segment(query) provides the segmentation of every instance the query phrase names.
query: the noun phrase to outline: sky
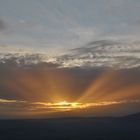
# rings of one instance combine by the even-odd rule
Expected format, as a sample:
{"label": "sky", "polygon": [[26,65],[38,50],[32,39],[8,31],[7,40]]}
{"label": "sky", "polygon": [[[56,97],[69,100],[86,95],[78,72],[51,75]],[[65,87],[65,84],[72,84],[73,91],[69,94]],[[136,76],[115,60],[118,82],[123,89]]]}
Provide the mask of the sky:
{"label": "sky", "polygon": [[0,45],[7,45],[11,47],[15,47],[36,48],[43,49],[55,47],[62,48],[69,48],[81,46],[91,41],[105,39],[126,40],[130,39],[135,40],[139,39],[140,31],[139,26],[140,18],[138,15],[140,11],[140,1],[138,0],[90,0],[42,0],[1,0],[0,3],[0,39]]}
{"label": "sky", "polygon": [[140,0],[52,0],[0,0],[0,118],[29,118],[36,117],[91,116],[103,116],[110,115],[116,116],[139,112],[140,104],[140,38],[140,19],[139,15],[140,11]]}

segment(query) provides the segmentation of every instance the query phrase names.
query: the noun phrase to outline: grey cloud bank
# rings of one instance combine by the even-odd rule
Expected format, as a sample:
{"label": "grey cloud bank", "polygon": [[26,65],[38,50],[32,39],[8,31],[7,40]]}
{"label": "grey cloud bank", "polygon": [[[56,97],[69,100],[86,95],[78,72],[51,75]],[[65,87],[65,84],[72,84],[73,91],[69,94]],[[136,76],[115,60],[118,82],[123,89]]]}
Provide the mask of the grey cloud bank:
{"label": "grey cloud bank", "polygon": [[[136,0],[88,0],[58,0],[26,0],[22,1],[16,0],[7,0],[3,1],[0,1],[0,19],[4,19],[6,22],[8,27],[7,32],[4,37],[0,37],[0,44],[4,44],[8,45],[12,47],[15,46],[19,48],[38,48],[42,49],[49,48],[70,48],[79,47],[93,40],[109,39],[124,40],[139,40],[140,30],[139,24],[140,20],[138,13],[140,13],[140,2]],[[4,27],[3,20],[1,20],[0,22],[1,30]]]}
{"label": "grey cloud bank", "polygon": [[[89,43],[82,47],[73,49],[68,49],[70,50],[65,53],[60,55],[48,55],[49,53],[39,53],[24,51],[20,50],[16,52],[6,52],[6,48],[4,48],[5,49],[5,53],[1,53],[0,56],[0,62],[4,64],[8,62],[12,62],[16,63],[20,66],[24,66],[29,65],[43,63],[49,63],[55,65],[59,68],[72,68],[77,67],[86,69],[91,68],[107,68],[120,69],[124,69],[135,68],[140,67],[140,62],[139,64],[140,58],[140,43],[139,41],[129,42],[122,42],[106,40],[101,40],[99,41],[94,41]],[[2,47],[1,50],[3,50],[3,49]]]}

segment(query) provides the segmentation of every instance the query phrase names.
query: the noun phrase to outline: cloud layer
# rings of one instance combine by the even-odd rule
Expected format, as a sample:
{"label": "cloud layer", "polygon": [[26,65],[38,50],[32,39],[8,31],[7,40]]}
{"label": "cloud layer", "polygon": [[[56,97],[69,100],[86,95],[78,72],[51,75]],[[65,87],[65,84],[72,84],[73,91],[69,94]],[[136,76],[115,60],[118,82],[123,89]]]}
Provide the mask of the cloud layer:
{"label": "cloud layer", "polygon": [[140,29],[139,25],[140,20],[139,16],[137,16],[140,11],[140,2],[136,0],[130,1],[132,0],[118,0],[117,2],[114,0],[106,0],[102,1],[94,0],[87,0],[86,2],[83,0],[77,0],[75,3],[75,0],[68,1],[60,0],[61,1],[53,0],[29,0],[24,0],[24,2],[16,0],[10,1],[11,0],[0,1],[0,30],[7,28],[6,33],[4,32],[0,40],[0,44],[7,44],[13,46],[17,46],[20,48],[39,48],[43,49],[50,48],[69,48],[78,47],[90,41],[94,40],[107,39],[112,39],[110,38],[121,40],[125,39],[128,40],[133,40],[138,39],[139,41]]}
{"label": "cloud layer", "polygon": [[53,55],[49,55],[49,53],[45,52],[36,53],[32,51],[17,49],[13,50],[13,52],[9,51],[9,47],[1,47],[0,61],[4,64],[4,63],[9,62],[17,63],[17,65],[21,66],[44,63],[44,65],[48,63],[60,68],[70,68],[74,67],[85,68],[101,68],[99,67],[105,68],[122,69],[135,68],[140,67],[140,62],[139,64],[140,58],[140,42],[138,41],[129,42],[121,41],[100,40],[98,41],[94,41],[89,43],[82,47],[68,50],[65,53],[61,54]]}

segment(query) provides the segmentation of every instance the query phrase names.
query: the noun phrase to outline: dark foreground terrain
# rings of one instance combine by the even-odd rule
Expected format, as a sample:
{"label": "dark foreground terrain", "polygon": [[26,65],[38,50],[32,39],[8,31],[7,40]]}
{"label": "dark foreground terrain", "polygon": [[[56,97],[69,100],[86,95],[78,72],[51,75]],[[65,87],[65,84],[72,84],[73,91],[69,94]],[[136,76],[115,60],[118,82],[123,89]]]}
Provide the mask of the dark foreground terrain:
{"label": "dark foreground terrain", "polygon": [[0,120],[0,140],[140,140],[140,113],[138,114],[132,115],[124,117],[116,118],[109,117],[99,118],[65,118],[53,119],[21,120]]}

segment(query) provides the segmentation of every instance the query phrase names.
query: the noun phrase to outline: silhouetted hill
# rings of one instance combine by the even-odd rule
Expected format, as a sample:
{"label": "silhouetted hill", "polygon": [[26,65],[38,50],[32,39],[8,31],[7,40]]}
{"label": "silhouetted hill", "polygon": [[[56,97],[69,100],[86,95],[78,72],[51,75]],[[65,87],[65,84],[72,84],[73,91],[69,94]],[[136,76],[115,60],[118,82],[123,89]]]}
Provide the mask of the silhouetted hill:
{"label": "silhouetted hill", "polygon": [[137,121],[140,121],[140,112],[138,113],[129,115],[125,117],[125,118],[129,120],[129,119]]}
{"label": "silhouetted hill", "polygon": [[32,140],[30,139],[37,140],[140,140],[140,123],[139,119],[140,113],[136,113],[138,114],[131,115],[124,117],[108,117],[80,118],[60,118],[46,119],[14,120],[0,120],[0,140]]}

